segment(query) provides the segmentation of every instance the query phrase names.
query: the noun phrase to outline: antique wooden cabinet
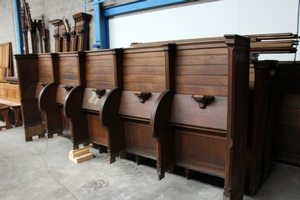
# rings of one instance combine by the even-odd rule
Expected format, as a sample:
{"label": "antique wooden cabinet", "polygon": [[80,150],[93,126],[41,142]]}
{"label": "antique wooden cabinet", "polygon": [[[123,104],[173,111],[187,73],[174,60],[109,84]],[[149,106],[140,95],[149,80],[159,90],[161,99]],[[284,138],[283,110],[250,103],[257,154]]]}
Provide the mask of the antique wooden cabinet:
{"label": "antique wooden cabinet", "polygon": [[[69,127],[69,120],[64,117],[65,115],[63,112],[63,107],[65,103],[66,96],[73,91],[76,91],[78,87],[85,85],[85,77],[84,58],[85,52],[61,52],[57,54],[57,61],[58,81],[47,84],[43,89],[40,94],[39,99],[39,106],[40,110],[44,111],[46,117],[47,131],[48,137],[53,137],[53,134],[57,133],[59,135],[63,134],[63,131],[68,131]],[[77,103],[80,104],[80,102]]]}
{"label": "antique wooden cabinet", "polygon": [[67,95],[64,106],[64,112],[67,118],[70,119],[71,133],[73,141],[74,149],[78,148],[80,144],[85,145],[91,143],[99,145],[100,154],[103,150],[103,147],[108,147],[108,140],[107,131],[103,125],[102,119],[115,121],[113,120],[118,117],[118,112],[122,86],[122,50],[120,49],[113,50],[89,51],[85,52],[85,84],[79,85]]}
{"label": "antique wooden cabinet", "polygon": [[[174,64],[175,44],[154,47],[134,48],[123,49],[123,89],[120,102],[119,115],[122,118],[121,125],[116,131],[115,124],[107,125],[107,128],[115,131],[109,131],[110,143],[115,143],[124,140],[124,142],[119,142],[118,145],[111,145],[111,151],[116,151],[113,149],[118,148],[117,151],[121,153],[126,151],[135,155],[152,159],[157,160],[157,168],[159,179],[163,178],[165,172],[174,166],[175,162],[175,153],[173,135],[169,120],[170,116],[172,99],[174,90]],[[111,155],[111,160],[117,155]]]}
{"label": "antique wooden cabinet", "polygon": [[50,83],[57,83],[58,81],[57,54],[52,53],[50,54],[35,54],[15,55],[17,66],[20,91],[23,121],[24,121],[25,137],[26,141],[32,140],[32,137],[35,136],[44,137],[46,129],[42,116],[42,114],[39,109],[38,100],[43,87]]}
{"label": "antique wooden cabinet", "polygon": [[176,165],[189,169],[198,171],[224,178],[224,197],[231,199],[242,199],[244,190],[245,170],[245,166],[248,111],[249,66],[249,39],[236,35],[225,35],[224,38],[188,43],[177,44],[175,67],[175,92],[172,104],[171,117],[170,121],[174,127],[176,158]]}

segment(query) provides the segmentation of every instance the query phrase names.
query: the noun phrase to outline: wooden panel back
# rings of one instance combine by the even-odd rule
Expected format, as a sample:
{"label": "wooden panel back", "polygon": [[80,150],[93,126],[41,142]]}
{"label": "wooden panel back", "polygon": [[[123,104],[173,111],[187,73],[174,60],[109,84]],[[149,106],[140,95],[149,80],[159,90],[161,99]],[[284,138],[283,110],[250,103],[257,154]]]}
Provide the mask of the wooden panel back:
{"label": "wooden panel back", "polygon": [[197,94],[202,95],[223,96],[227,96],[228,74],[228,51],[224,44],[220,44],[220,47],[212,48],[203,48],[201,44],[198,45],[194,44],[178,44],[175,65],[175,92],[179,94]]}
{"label": "wooden panel back", "polygon": [[75,52],[73,53],[68,52],[64,53],[59,53],[58,56],[58,62],[59,80],[59,84],[70,86],[75,86],[80,84],[80,71],[78,58],[78,54]]}
{"label": "wooden panel back", "polygon": [[51,54],[38,54],[38,62],[37,60],[38,66],[38,72],[39,82],[45,83],[49,83],[54,82],[54,74],[52,58]]}
{"label": "wooden panel back", "polygon": [[156,47],[152,48],[144,48],[124,49],[123,72],[124,90],[134,91],[157,92],[162,92],[166,89],[165,68],[165,54],[162,47]]}
{"label": "wooden panel back", "polygon": [[107,89],[111,89],[115,87],[114,66],[114,56],[111,51],[93,51],[89,52],[86,52],[86,87],[88,88]]}

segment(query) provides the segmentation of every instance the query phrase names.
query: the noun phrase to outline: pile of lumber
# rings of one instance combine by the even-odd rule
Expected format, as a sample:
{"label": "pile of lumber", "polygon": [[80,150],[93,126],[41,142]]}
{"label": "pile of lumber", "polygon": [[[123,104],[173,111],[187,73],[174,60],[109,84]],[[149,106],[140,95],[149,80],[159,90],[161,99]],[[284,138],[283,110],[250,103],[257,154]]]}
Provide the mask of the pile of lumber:
{"label": "pile of lumber", "polygon": [[291,33],[274,33],[272,34],[263,34],[251,35],[247,35],[251,40],[250,45],[251,53],[263,54],[276,53],[295,53],[297,50],[298,40],[299,36],[295,34]]}
{"label": "pile of lumber", "polygon": [[[295,53],[297,50],[298,40],[299,36],[297,34],[289,33],[271,33],[267,34],[261,34],[247,35],[243,35],[250,38],[250,48],[251,54],[263,54],[286,53]],[[156,42],[140,43],[133,43],[132,42],[131,47],[137,47],[154,46],[169,43],[174,43],[179,44],[183,43],[202,42],[216,42],[222,39],[224,37],[213,37],[211,38],[199,38],[179,40],[161,41]]]}
{"label": "pile of lumber", "polygon": [[89,144],[89,145],[78,148],[80,149],[71,150],[69,153],[69,159],[76,163],[80,163],[91,159],[94,158],[94,154],[89,152],[89,148],[93,147],[92,146],[92,144]]}

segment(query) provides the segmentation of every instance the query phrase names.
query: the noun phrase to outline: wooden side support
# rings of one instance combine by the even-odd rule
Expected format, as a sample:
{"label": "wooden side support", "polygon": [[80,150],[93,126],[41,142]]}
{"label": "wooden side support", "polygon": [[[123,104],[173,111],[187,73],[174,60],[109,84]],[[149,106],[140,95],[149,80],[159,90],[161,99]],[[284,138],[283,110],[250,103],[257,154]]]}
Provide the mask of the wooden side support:
{"label": "wooden side support", "polygon": [[39,105],[39,98],[40,94],[45,88],[50,83],[54,84],[57,83],[58,79],[57,58],[57,54],[52,53],[50,54],[37,54],[15,55],[17,63],[18,71],[18,76],[20,91],[22,111],[22,116],[24,121],[25,137],[26,141],[31,141],[33,136],[44,137],[46,130],[46,123],[43,114],[40,110]]}

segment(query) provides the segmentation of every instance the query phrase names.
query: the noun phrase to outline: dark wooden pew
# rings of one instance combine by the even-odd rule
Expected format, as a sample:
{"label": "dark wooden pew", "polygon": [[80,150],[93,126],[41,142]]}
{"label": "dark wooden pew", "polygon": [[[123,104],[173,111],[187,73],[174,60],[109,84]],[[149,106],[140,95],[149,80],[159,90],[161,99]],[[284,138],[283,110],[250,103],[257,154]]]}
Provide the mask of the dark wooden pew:
{"label": "dark wooden pew", "polygon": [[177,44],[175,67],[175,95],[174,93],[171,115],[171,122],[175,130],[176,165],[188,169],[185,171],[194,170],[224,178],[224,197],[230,199],[242,199],[243,197],[245,176],[247,127],[248,119],[248,99],[249,77],[249,39],[247,38],[235,35],[227,35],[223,38],[214,40],[210,40],[188,43]]}
{"label": "dark wooden pew", "polygon": [[[111,151],[115,151],[114,148],[118,148],[117,151],[121,154],[125,151],[132,154],[143,157],[153,159],[157,161],[157,171],[160,179],[164,177],[164,173],[173,167],[175,163],[174,138],[169,120],[170,116],[172,99],[174,90],[174,64],[175,44],[171,44],[156,47],[134,48],[128,48],[123,50],[123,88],[120,105],[119,114],[122,120],[121,123],[122,127],[117,131],[114,124],[107,125],[108,129],[115,130],[107,132],[110,136]],[[118,145],[111,145],[119,140],[123,140],[124,137],[124,142],[119,142]],[[115,154],[111,156],[111,161],[114,161]]]}
{"label": "dark wooden pew", "polygon": [[[85,79],[84,58],[85,52],[67,52],[63,53],[57,53],[58,57],[57,65],[58,71],[58,81],[47,84],[43,89],[40,94],[39,99],[39,106],[40,110],[44,111],[46,117],[47,133],[49,138],[53,137],[53,134],[57,133],[58,135],[62,135],[64,131],[69,131],[69,120],[64,117],[63,108],[65,104],[65,100],[67,95],[82,89],[82,96],[85,85]],[[77,104],[81,105],[83,101],[78,101]]]}
{"label": "dark wooden pew", "polygon": [[[70,119],[71,131],[73,142],[73,148],[77,149],[80,144],[86,145],[90,143],[99,145],[99,149],[100,153],[104,151],[104,147],[108,147],[108,137],[106,128],[103,125],[103,121],[112,121],[114,127],[115,126],[114,121],[118,116],[119,105],[122,89],[122,50],[120,49],[112,50],[90,51],[85,52],[85,84],[77,87],[67,95],[64,105],[64,112],[67,118]],[[113,142],[117,142],[117,138]]]}
{"label": "dark wooden pew", "polygon": [[31,141],[33,136],[44,137],[46,129],[42,115],[39,109],[38,102],[39,97],[41,92],[45,86],[49,83],[56,83],[58,80],[57,58],[57,54],[50,53],[52,54],[33,54],[15,55],[17,66],[21,100],[22,112],[23,122],[24,120],[25,137],[26,141]]}
{"label": "dark wooden pew", "polygon": [[254,195],[258,190],[263,178],[267,172],[263,169],[266,155],[270,155],[269,151],[266,146],[270,146],[271,140],[266,138],[270,138],[270,133],[268,125],[272,117],[269,113],[273,108],[271,96],[275,88],[274,88],[271,77],[271,71],[274,70],[278,62],[274,60],[265,60],[263,61],[254,61],[250,64],[249,101],[249,114],[248,135],[247,144],[248,148],[247,155],[246,175],[249,180],[249,190],[251,195]]}

